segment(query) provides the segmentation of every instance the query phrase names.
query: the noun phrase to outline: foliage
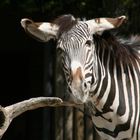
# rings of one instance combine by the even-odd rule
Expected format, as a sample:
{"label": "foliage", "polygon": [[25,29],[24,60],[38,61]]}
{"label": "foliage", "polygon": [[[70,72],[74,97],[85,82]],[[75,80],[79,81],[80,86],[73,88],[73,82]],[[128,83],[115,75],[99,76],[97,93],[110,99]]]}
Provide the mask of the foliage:
{"label": "foliage", "polygon": [[128,26],[130,26],[126,29],[130,28],[135,32],[139,30],[139,27],[136,27],[136,29],[132,29],[132,28],[135,23],[135,26],[139,25],[140,21],[138,13],[140,12],[139,8],[140,4],[140,2],[139,1],[129,0],[116,0],[118,1],[112,0],[85,0],[37,0],[1,0],[0,3],[0,10],[7,11],[5,10],[9,11],[17,16],[29,16],[40,20],[40,19],[44,20],[44,19],[48,20],[48,19],[52,20],[53,18],[63,14],[72,14],[77,17],[84,18],[86,17],[87,19],[95,17],[108,16],[112,17],[116,16],[125,15],[129,17],[129,22]]}
{"label": "foliage", "polygon": [[101,16],[104,14],[109,15],[116,14],[120,13],[127,12],[128,8],[135,6],[135,2],[134,2],[131,0],[117,0],[119,1],[111,0],[105,0],[107,1],[101,0],[100,1],[94,0],[53,0],[46,0],[48,1],[42,0],[4,0],[0,1],[0,8],[7,7],[7,6],[16,8],[26,13],[40,12],[44,14],[54,16],[66,13],[71,13],[77,16],[85,16],[90,17],[97,16],[95,15]]}

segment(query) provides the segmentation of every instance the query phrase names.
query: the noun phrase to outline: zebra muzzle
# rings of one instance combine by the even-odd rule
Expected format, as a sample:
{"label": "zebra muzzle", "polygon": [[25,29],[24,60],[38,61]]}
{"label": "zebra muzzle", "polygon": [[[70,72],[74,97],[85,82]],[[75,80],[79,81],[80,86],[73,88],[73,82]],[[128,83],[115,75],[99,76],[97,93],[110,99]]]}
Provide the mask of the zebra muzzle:
{"label": "zebra muzzle", "polygon": [[72,70],[72,81],[77,82],[84,80],[83,79],[83,77],[81,67],[79,67],[75,70]]}
{"label": "zebra muzzle", "polygon": [[79,67],[74,71],[72,71],[72,84],[71,82],[72,93],[76,98],[83,102],[84,102],[87,100],[89,93],[88,95],[89,91],[88,93],[89,89],[89,85],[85,82],[87,81],[84,81],[84,78],[81,67]]}

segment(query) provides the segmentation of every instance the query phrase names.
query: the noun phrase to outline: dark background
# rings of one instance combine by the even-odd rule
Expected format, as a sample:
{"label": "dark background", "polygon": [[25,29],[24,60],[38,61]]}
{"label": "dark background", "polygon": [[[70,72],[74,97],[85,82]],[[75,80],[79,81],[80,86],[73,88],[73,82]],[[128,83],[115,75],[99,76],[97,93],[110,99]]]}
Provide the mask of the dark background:
{"label": "dark background", "polygon": [[[72,14],[76,17],[84,18],[88,19],[96,17],[113,17],[122,15],[126,15],[128,17],[128,21],[125,25],[120,28],[121,32],[124,36],[128,36],[131,34],[140,33],[140,0],[0,0],[0,84],[0,105],[5,106],[33,97],[44,96],[51,96],[55,95],[55,78],[56,74],[55,65],[55,43],[52,41],[46,44],[40,43],[27,36],[24,31],[21,27],[20,22],[21,18],[27,17],[32,19],[36,21],[50,21],[60,15],[65,14]],[[10,126],[2,139],[5,140],[54,140],[54,108],[47,108],[45,109],[38,109],[33,111],[27,112],[15,119]]]}

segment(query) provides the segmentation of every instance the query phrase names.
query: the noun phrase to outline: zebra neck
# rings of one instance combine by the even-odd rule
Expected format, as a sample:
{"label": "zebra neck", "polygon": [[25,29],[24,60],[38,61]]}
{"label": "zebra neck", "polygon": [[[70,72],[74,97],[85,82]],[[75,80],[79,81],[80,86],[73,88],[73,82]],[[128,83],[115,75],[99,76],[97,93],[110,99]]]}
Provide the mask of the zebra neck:
{"label": "zebra neck", "polygon": [[[94,74],[95,70],[93,72],[93,77],[95,77],[96,74],[97,75],[99,76],[96,76],[97,77],[93,79],[96,79],[96,83],[94,80],[94,85],[92,85],[91,92],[92,97],[92,101],[93,101],[95,105],[99,104],[99,100],[103,97],[104,98],[103,96],[107,96],[105,95],[109,94],[111,87],[111,78],[110,67],[110,63],[112,60],[110,58],[110,51],[107,52],[105,49],[98,49],[96,52],[97,60],[97,62],[96,60],[98,66],[95,68],[97,68],[97,72],[95,73]],[[100,105],[99,109],[101,110],[103,107],[101,102]]]}
{"label": "zebra neck", "polygon": [[115,85],[115,81],[119,79],[116,78],[120,77],[120,68],[117,67],[117,63],[115,58],[114,58],[112,53],[111,50],[109,50],[105,48],[98,48],[96,52],[97,56],[98,71],[97,69],[98,75],[97,73],[98,77],[96,79],[96,84],[92,87],[92,91],[91,92],[92,98],[91,98],[93,102],[97,108],[98,110],[102,112],[103,110],[107,111],[113,110],[110,107],[114,98],[115,98],[115,92],[116,94]]}

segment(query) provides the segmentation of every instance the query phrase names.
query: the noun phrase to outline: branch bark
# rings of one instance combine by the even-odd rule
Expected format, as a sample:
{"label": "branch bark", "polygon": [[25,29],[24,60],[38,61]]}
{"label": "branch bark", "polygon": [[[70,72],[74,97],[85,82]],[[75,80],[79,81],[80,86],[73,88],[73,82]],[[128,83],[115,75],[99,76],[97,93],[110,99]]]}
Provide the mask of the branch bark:
{"label": "branch bark", "polygon": [[15,103],[15,104],[5,107],[0,106],[0,139],[1,139],[3,135],[6,131],[13,119],[18,116],[27,111],[36,109],[42,107],[46,107],[46,106],[50,107],[54,107],[65,106],[77,107],[82,104],[77,104],[70,102],[64,102],[61,98],[55,97],[35,97],[37,98],[32,98],[24,101],[18,102],[20,103]]}

